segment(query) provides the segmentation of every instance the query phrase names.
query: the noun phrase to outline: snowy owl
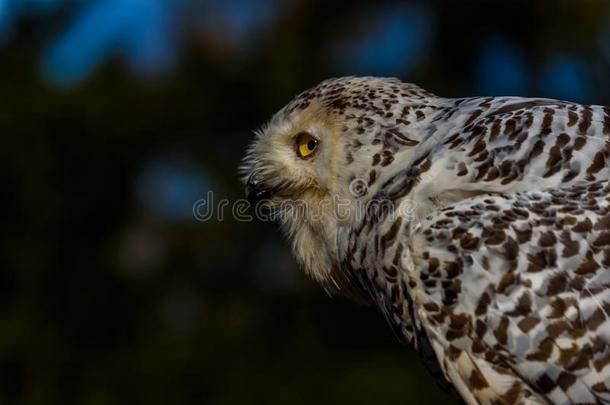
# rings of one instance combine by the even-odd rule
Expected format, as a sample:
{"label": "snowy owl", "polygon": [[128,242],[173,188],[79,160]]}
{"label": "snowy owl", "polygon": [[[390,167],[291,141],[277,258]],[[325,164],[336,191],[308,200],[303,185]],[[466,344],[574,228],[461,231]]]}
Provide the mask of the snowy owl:
{"label": "snowy owl", "polygon": [[280,110],[258,134],[245,158],[242,169],[250,202],[266,205],[291,240],[293,252],[305,270],[331,294],[341,294],[378,307],[400,339],[415,349],[438,380],[469,404],[524,403],[610,403],[610,108],[548,99],[508,97],[443,98],[396,79],[365,77],[330,79],[301,94]]}

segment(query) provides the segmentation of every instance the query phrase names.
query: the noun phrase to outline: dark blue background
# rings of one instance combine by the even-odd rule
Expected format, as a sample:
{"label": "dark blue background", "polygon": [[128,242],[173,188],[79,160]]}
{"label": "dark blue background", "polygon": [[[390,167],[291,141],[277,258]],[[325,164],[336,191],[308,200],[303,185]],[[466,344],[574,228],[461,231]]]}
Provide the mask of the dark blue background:
{"label": "dark blue background", "polygon": [[603,1],[416,1],[412,2],[217,0],[0,0],[0,207],[2,214],[0,238],[0,402],[8,404],[308,404],[435,403],[451,401],[440,392],[415,357],[397,343],[377,312],[329,297],[299,271],[280,235],[272,224],[237,222],[227,214],[223,221],[197,222],[192,215],[192,204],[212,189],[216,199],[243,197],[236,167],[256,129],[295,94],[327,77],[352,74],[391,75],[416,83],[442,96],[511,95],[555,97],[589,103],[610,104],[610,3]]}

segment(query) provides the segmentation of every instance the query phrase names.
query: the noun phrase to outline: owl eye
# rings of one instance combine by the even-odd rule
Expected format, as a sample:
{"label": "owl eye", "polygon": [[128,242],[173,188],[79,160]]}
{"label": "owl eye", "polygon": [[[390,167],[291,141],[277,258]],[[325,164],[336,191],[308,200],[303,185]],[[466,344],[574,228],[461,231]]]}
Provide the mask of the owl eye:
{"label": "owl eye", "polygon": [[299,157],[303,158],[307,158],[312,156],[316,149],[318,145],[319,141],[314,137],[310,134],[306,132],[302,132],[297,135],[295,140],[296,144],[296,150]]}

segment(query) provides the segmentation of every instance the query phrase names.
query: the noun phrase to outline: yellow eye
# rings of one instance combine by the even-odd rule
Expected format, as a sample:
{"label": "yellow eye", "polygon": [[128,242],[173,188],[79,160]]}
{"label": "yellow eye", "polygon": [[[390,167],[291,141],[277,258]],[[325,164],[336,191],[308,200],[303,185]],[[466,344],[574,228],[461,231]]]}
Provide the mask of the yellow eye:
{"label": "yellow eye", "polygon": [[306,132],[302,132],[297,135],[296,140],[296,145],[297,153],[299,157],[304,158],[311,157],[316,149],[319,141],[314,137],[310,134]]}

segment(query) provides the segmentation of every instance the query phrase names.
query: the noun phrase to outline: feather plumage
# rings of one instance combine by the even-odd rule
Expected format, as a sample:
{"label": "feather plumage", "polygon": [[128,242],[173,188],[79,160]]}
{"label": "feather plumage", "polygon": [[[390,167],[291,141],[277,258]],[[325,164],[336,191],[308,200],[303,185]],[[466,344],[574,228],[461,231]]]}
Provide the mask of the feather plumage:
{"label": "feather plumage", "polygon": [[[332,214],[334,207],[317,219],[310,215],[284,219],[293,236],[295,253],[314,277],[339,293],[362,297],[379,307],[399,338],[411,344],[468,403],[610,403],[610,109],[555,100],[506,97],[450,99],[438,97],[416,86],[393,79],[345,78],[329,80],[297,97],[274,117],[253,148],[244,167],[248,173],[274,172],[276,177],[261,180],[270,184],[316,184],[300,188],[297,196],[312,207],[331,199],[347,202],[350,213],[341,219]],[[288,145],[296,131],[312,131],[323,148],[311,162],[302,162],[269,149],[283,139]],[[273,206],[287,198],[283,195],[268,203]]]}

